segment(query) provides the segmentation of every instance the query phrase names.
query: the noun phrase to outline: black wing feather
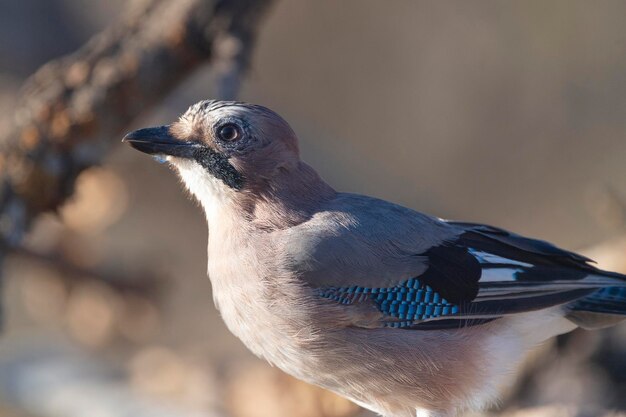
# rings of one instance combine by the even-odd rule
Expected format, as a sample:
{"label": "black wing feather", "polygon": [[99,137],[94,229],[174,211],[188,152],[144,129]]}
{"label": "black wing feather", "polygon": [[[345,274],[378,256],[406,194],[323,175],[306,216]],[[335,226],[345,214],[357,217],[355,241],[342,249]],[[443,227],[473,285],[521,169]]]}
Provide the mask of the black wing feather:
{"label": "black wing feather", "polygon": [[445,245],[434,247],[422,255],[427,259],[428,265],[428,269],[418,278],[423,282],[439,292],[444,298],[453,303],[458,304],[469,300],[473,300],[477,295],[479,290],[479,282],[482,270],[480,264],[476,258],[470,254],[467,247],[455,245]]}
{"label": "black wing feather", "polygon": [[[413,329],[441,329],[454,327],[454,321],[462,322],[463,326],[481,324],[505,315],[531,311],[569,303],[587,296],[603,286],[614,284],[616,277],[622,285],[626,285],[625,277],[620,274],[603,271],[589,264],[592,260],[576,253],[561,249],[545,241],[528,238],[489,225],[455,222],[446,222],[452,226],[461,229],[457,239],[432,249],[425,254],[429,261],[429,269],[419,279],[427,278],[428,285],[438,292],[447,294],[449,300],[458,303],[459,311],[453,316],[430,319],[407,327]],[[510,277],[501,281],[480,282],[480,278],[486,269],[498,269],[502,271],[516,271]],[[478,271],[476,267],[477,260],[469,250],[477,251],[496,256],[513,263],[478,263]],[[462,288],[450,290],[450,284]],[[449,262],[453,266],[441,267]]]}
{"label": "black wing feather", "polygon": [[460,236],[460,240],[478,249],[484,248],[489,252],[511,259],[523,261],[527,260],[531,263],[566,266],[588,270],[597,270],[589,264],[595,261],[576,253],[561,249],[546,241],[524,237],[493,226],[463,222],[447,221],[450,225],[458,227],[466,231]]}

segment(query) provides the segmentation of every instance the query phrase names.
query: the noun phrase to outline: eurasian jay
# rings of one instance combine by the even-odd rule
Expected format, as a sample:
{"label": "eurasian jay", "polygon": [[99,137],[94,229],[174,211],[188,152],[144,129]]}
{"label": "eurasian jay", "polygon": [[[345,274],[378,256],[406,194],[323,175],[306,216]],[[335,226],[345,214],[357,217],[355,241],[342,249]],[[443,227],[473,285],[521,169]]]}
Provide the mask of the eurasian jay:
{"label": "eurasian jay", "polygon": [[541,241],[521,236],[493,226],[443,220],[377,198],[334,191],[311,167],[300,160],[296,135],[281,117],[263,106],[210,100],[196,103],[172,125],[136,130],[123,138],[136,150],[166,158],[204,209],[209,227],[208,268],[214,300],[227,326],[252,352],[298,378],[329,389],[385,417],[446,417],[489,406],[512,379],[526,353],[547,339],[579,327],[593,329],[615,324],[626,316],[626,276],[597,269],[588,258]]}

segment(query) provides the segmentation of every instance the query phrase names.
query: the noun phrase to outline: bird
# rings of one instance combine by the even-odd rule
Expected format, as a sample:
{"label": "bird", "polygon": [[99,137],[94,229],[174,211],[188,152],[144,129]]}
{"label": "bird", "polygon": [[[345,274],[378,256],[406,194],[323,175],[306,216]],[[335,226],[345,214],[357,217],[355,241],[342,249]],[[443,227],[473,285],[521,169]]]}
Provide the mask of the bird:
{"label": "bird", "polygon": [[168,162],[203,209],[208,223],[208,271],[214,302],[229,330],[256,355],[297,378],[328,389],[384,417],[450,417],[484,409],[496,403],[503,390],[513,383],[525,356],[544,341],[577,328],[598,329],[619,323],[626,315],[626,276],[597,268],[591,259],[541,240],[530,238],[488,225],[440,219],[375,197],[337,191],[300,158],[298,138],[287,122],[275,112],[263,106],[233,101],[205,100],[192,105],[179,119],[168,125],[139,129],[127,134],[122,140],[137,150]]}

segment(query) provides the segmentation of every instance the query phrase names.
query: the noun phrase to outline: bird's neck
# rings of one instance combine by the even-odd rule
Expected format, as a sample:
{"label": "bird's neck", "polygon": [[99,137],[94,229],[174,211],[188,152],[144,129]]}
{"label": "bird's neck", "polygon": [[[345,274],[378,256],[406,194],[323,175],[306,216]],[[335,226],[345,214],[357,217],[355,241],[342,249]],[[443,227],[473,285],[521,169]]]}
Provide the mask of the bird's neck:
{"label": "bird's neck", "polygon": [[223,228],[251,229],[272,230],[282,229],[299,224],[309,219],[319,208],[323,203],[333,198],[336,194],[335,190],[322,180],[320,176],[309,166],[301,161],[288,169],[281,170],[270,179],[262,183],[252,184],[246,189],[241,191],[232,190],[225,186],[218,180],[212,180],[210,185],[203,183],[198,186],[193,182],[195,175],[185,181],[190,189],[198,198],[205,211],[209,227],[214,232]]}
{"label": "bird's neck", "polygon": [[246,213],[245,218],[256,226],[266,229],[281,229],[299,224],[309,219],[327,201],[335,197],[336,191],[331,187],[308,165],[300,161],[296,166],[288,170],[282,170],[263,186],[251,192],[239,201],[240,209]]}

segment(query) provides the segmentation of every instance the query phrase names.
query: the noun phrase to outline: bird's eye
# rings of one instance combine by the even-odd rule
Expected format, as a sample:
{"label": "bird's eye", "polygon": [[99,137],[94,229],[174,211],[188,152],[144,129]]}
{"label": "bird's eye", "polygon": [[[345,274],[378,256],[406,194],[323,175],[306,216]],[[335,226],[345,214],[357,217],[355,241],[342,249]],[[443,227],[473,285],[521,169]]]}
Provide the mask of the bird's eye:
{"label": "bird's eye", "polygon": [[241,138],[241,133],[239,128],[236,124],[229,123],[219,128],[218,133],[219,139],[228,142],[232,142],[237,140]]}

